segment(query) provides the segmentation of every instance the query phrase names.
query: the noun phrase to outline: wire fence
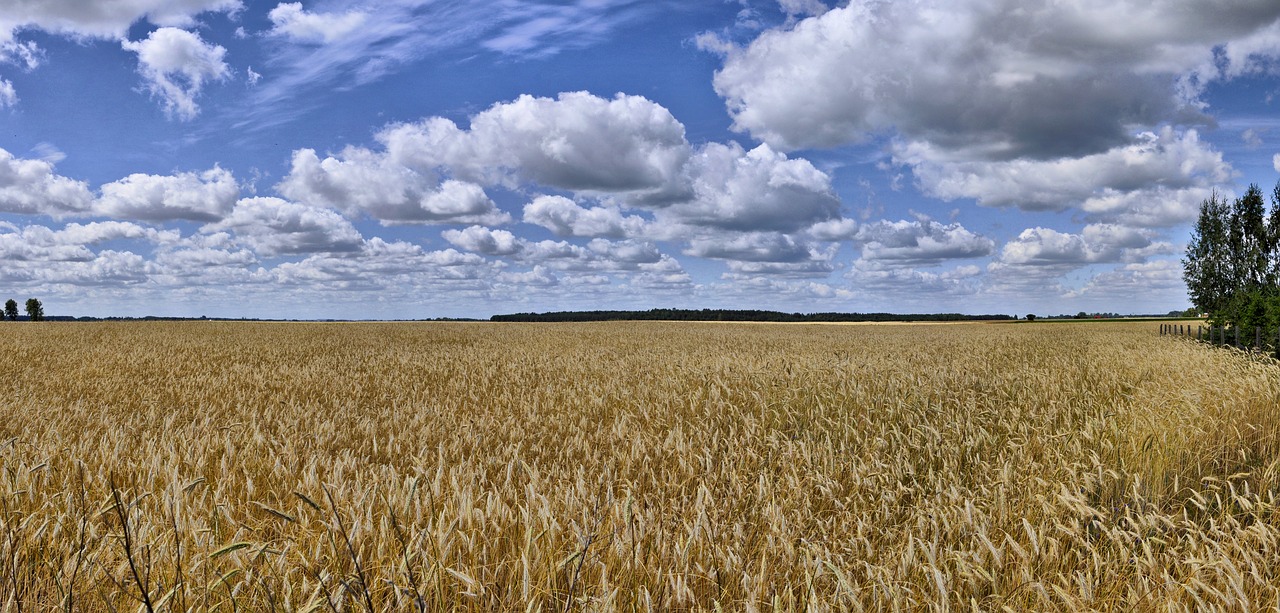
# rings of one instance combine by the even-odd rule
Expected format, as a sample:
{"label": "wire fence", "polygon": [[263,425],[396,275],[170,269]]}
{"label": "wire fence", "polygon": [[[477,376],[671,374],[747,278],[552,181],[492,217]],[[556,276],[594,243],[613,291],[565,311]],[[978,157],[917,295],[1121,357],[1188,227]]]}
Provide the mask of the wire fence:
{"label": "wire fence", "polygon": [[1210,326],[1187,324],[1160,324],[1160,335],[1184,337],[1218,346],[1234,347],[1241,350],[1256,351],[1280,357],[1280,328],[1271,331],[1261,327],[1254,327],[1251,331],[1238,326]]}

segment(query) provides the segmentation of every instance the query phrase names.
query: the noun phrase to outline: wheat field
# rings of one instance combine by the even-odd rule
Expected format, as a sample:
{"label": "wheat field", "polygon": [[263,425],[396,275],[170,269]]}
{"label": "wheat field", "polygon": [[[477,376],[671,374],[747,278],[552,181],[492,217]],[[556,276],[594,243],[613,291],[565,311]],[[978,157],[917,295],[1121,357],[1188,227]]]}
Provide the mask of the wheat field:
{"label": "wheat field", "polygon": [[4,611],[551,611],[1146,610],[1275,608],[1280,601],[1280,454],[1280,366],[1270,360],[1157,335],[1157,324],[975,324],[920,326],[801,326],[665,323],[556,324],[318,324],[186,322],[0,325],[0,596]]}

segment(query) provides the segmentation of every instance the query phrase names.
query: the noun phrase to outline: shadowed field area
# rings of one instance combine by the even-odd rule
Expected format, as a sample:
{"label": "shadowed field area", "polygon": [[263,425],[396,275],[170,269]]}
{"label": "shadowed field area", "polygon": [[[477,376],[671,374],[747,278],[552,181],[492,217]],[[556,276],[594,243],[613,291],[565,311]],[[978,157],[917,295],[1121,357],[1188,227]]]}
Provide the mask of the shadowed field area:
{"label": "shadowed field area", "polygon": [[303,324],[191,323],[5,324],[0,346],[7,365],[0,383],[0,590],[6,610],[543,610],[828,610],[918,608],[1163,610],[1172,602],[1193,607],[1274,606],[1280,593],[1280,522],[1274,513],[1280,478],[1280,368],[1274,362],[1158,335],[1154,322],[1101,325],[791,326],[671,323],[535,324]]}

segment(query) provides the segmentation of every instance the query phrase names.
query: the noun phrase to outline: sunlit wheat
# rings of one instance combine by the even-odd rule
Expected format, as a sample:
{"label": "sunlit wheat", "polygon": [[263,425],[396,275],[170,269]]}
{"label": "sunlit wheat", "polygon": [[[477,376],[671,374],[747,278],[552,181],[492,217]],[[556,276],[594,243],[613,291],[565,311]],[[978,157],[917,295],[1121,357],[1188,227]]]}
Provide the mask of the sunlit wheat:
{"label": "sunlit wheat", "polygon": [[1248,610],[1275,607],[1280,597],[1280,440],[1280,367],[1273,361],[1156,334],[1156,324],[1058,324],[899,326],[795,326],[633,323],[568,325],[190,323],[0,325],[0,390],[0,606],[12,611],[75,611],[652,610],[1164,610],[1182,607]]}

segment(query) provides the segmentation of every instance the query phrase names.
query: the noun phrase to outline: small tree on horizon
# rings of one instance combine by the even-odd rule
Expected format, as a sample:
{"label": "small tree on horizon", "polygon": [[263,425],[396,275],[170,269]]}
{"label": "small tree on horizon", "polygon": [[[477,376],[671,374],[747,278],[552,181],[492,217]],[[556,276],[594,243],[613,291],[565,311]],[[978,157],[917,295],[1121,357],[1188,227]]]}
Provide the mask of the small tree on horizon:
{"label": "small tree on horizon", "polygon": [[16,321],[19,314],[17,302],[13,299],[9,299],[5,302],[3,315],[12,321]]}
{"label": "small tree on horizon", "polygon": [[31,321],[41,321],[44,317],[44,313],[41,302],[37,299],[31,298],[26,301],[25,310]]}

